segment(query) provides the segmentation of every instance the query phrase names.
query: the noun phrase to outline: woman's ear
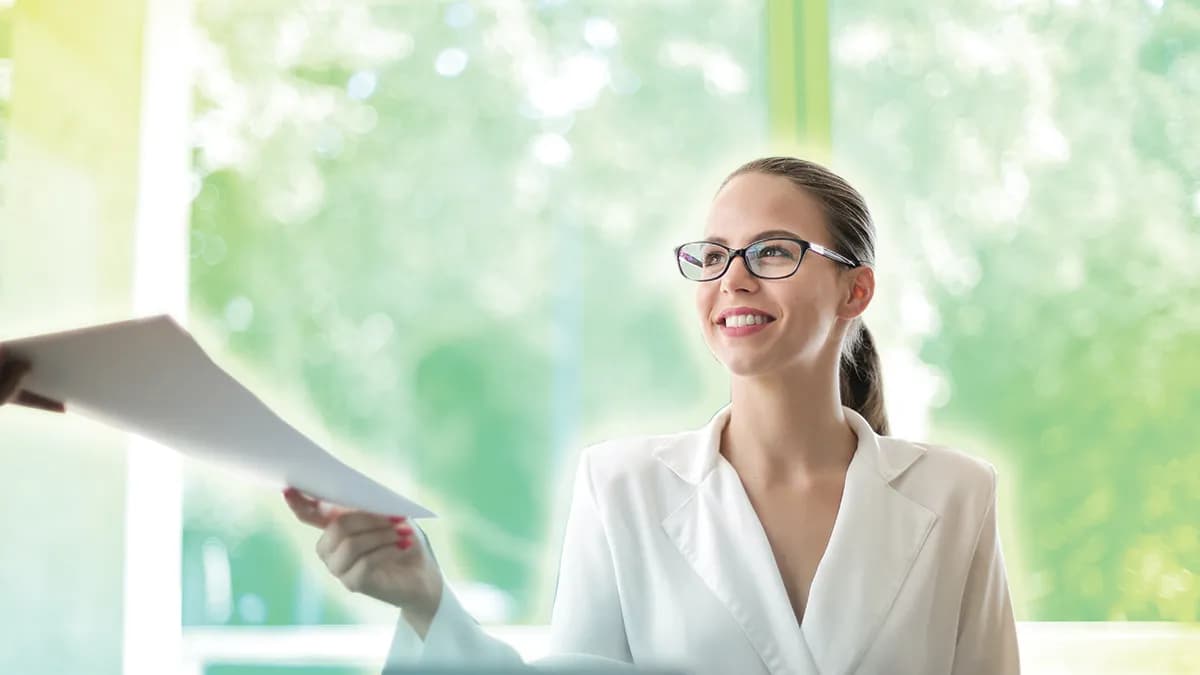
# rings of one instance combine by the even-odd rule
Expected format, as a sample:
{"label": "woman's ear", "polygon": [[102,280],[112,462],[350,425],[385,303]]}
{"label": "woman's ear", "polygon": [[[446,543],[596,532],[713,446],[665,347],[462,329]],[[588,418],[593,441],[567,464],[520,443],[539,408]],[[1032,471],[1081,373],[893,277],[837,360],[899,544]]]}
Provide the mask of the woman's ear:
{"label": "woman's ear", "polygon": [[847,284],[847,290],[839,314],[841,318],[850,319],[856,318],[864,312],[872,300],[875,286],[873,269],[866,265],[846,272]]}

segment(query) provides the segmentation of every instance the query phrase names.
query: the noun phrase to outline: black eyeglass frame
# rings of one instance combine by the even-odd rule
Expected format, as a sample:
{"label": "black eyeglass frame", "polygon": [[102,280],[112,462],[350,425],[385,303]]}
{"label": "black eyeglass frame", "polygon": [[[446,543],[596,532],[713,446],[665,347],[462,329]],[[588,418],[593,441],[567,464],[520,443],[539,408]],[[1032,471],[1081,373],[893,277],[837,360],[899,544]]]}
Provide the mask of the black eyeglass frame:
{"label": "black eyeglass frame", "polygon": [[[851,269],[865,265],[861,261],[845,256],[819,244],[792,237],[769,237],[751,243],[743,248],[735,249],[720,243],[704,240],[689,242],[676,246],[674,250],[676,262],[681,275],[690,281],[700,283],[718,280],[727,273],[735,258],[741,256],[748,272],[756,278],[773,280],[791,277],[797,272],[806,254],[810,250],[837,263],[845,265]],[[800,244],[801,252],[793,269],[790,273],[780,276],[764,276],[753,271],[746,254],[749,249],[769,241],[788,241]],[[716,276],[705,279],[692,279],[683,270],[683,262],[681,256],[682,249],[693,244],[703,244],[715,246],[725,249],[728,253],[725,268]],[[699,266],[703,265],[702,261],[695,261]]]}

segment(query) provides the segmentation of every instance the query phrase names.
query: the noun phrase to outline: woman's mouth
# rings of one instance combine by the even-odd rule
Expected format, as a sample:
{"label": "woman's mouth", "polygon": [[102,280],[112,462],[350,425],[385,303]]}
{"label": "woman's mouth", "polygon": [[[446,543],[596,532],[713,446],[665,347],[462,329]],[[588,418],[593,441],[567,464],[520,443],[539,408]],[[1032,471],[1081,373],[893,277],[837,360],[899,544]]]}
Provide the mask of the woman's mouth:
{"label": "woman's mouth", "polygon": [[761,314],[738,314],[726,316],[717,323],[720,334],[730,337],[742,337],[756,334],[763,331],[775,321],[774,317]]}

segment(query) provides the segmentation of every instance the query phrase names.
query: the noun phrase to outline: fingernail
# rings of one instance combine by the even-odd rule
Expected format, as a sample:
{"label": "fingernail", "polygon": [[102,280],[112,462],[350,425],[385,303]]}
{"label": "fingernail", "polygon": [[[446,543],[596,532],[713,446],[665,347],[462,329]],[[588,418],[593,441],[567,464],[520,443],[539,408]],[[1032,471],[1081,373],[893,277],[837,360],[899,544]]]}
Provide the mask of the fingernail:
{"label": "fingernail", "polygon": [[406,550],[411,547],[412,543],[411,539],[406,538],[402,538],[396,545],[402,550]]}
{"label": "fingernail", "polygon": [[413,531],[411,527],[404,525],[396,527],[397,534],[405,536],[413,534]]}
{"label": "fingernail", "polygon": [[406,520],[406,518],[402,516],[397,517],[389,517],[389,521],[394,524],[400,523]]}

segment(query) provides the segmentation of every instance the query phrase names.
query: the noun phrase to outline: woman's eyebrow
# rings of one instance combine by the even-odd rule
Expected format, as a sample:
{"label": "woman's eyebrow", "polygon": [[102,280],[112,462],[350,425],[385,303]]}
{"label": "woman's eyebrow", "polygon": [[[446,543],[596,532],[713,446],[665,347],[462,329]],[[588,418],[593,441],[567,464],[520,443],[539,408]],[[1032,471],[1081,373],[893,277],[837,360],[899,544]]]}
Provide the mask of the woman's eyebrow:
{"label": "woman's eyebrow", "polygon": [[[778,237],[799,238],[797,234],[790,231],[779,229],[774,229],[761,232],[752,237],[750,241],[758,241],[765,238]],[[709,237],[706,241],[728,245],[727,240],[721,237]]]}

